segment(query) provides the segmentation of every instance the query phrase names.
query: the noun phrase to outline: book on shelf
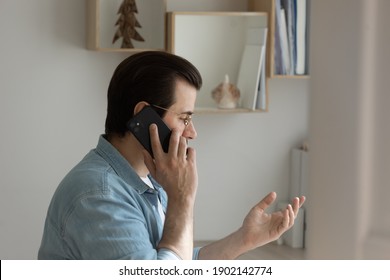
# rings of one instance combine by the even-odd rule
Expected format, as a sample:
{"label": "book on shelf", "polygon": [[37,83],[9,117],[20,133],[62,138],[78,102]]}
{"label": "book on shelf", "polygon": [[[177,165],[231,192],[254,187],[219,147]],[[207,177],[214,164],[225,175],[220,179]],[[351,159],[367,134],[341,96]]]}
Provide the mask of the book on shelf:
{"label": "book on shelf", "polygon": [[289,60],[290,68],[288,72],[286,73],[289,75],[294,75],[295,73],[295,59],[296,55],[295,40],[295,0],[282,0],[281,4],[282,6],[281,7],[285,10],[286,24],[288,45],[289,47]]}
{"label": "book on shelf", "polygon": [[274,40],[275,44],[274,49],[274,56],[275,74],[280,75],[286,75],[286,71],[285,60],[283,59],[282,40],[282,29],[283,29],[281,21],[281,0],[275,0],[275,29]]}
{"label": "book on shelf", "polygon": [[262,49],[260,61],[260,72],[258,90],[255,109],[266,110],[267,108],[267,97],[266,90],[267,92],[266,83],[266,45],[262,45]]}
{"label": "book on shelf", "polygon": [[[269,30],[265,27],[261,28],[253,28],[248,30],[246,44],[243,51],[242,57],[237,80],[237,86],[241,93],[241,107],[252,110],[261,109],[266,109],[266,102],[264,101],[266,94],[266,89],[262,87],[260,92],[260,83],[262,75],[265,77],[265,65],[265,56],[267,32]],[[261,105],[259,109],[257,103],[265,104],[265,106]]]}
{"label": "book on shelf", "polygon": [[266,74],[266,50],[267,42],[268,28],[262,35],[262,47],[260,61],[260,70],[258,88],[257,97],[256,102],[255,109],[266,110],[267,108],[267,101]]}
{"label": "book on shelf", "polygon": [[310,35],[309,37],[310,31],[309,33],[310,27],[310,21],[311,17],[309,15],[311,8],[310,9],[311,2],[310,0],[306,0],[306,32],[305,37],[306,35],[305,42],[306,42],[305,49],[305,73],[303,74],[308,74],[310,70],[309,69],[309,60],[310,46],[309,41]]}
{"label": "book on shelf", "polygon": [[286,74],[290,74],[290,68],[291,70],[290,61],[290,48],[288,38],[287,30],[286,17],[285,11],[282,7],[280,10],[280,34],[281,52],[284,68],[282,73],[288,75]]}
{"label": "book on shelf", "polygon": [[306,73],[306,45],[307,41],[306,36],[306,21],[307,13],[306,4],[306,0],[296,0],[296,53],[296,57],[295,74],[302,75]]}
{"label": "book on shelf", "polygon": [[274,40],[275,44],[274,61],[275,66],[274,70],[274,74],[279,75],[305,75],[307,72],[307,67],[308,63],[307,56],[308,32],[307,32],[308,10],[309,0],[275,0],[275,29]]}

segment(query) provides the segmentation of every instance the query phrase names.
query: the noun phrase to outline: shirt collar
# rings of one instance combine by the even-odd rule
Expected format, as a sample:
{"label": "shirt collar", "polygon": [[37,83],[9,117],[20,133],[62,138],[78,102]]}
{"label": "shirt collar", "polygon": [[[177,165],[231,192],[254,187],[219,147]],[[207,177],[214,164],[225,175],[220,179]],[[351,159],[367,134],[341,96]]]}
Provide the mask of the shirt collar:
{"label": "shirt collar", "polygon": [[[104,158],[117,174],[119,176],[128,184],[131,186],[141,194],[146,192],[149,188],[141,179],[129,163],[110,142],[105,139],[104,135],[100,135],[99,140],[97,146],[95,150],[102,158]],[[152,182],[155,183],[154,179]]]}

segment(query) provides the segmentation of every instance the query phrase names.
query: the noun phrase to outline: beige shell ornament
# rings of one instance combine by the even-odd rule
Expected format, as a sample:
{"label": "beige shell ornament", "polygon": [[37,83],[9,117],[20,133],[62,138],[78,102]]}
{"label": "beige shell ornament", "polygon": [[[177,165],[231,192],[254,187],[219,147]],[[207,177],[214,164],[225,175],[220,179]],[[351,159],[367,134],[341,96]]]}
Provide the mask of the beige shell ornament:
{"label": "beige shell ornament", "polygon": [[229,76],[225,74],[225,80],[216,87],[212,92],[212,97],[215,101],[217,103],[217,107],[221,109],[232,109],[237,108],[240,97],[240,90],[234,85],[229,82]]}

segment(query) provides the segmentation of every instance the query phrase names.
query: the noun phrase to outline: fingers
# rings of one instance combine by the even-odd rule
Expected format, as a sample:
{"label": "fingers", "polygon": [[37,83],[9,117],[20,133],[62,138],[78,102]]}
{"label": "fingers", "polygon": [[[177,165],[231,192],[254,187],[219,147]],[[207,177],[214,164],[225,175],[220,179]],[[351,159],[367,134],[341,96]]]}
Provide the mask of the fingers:
{"label": "fingers", "polygon": [[292,202],[292,210],[295,217],[298,213],[299,209],[300,199],[297,197],[295,197]]}
{"label": "fingers", "polygon": [[[169,144],[168,154],[173,157],[186,158],[187,156],[187,142],[186,138],[181,135],[180,131],[173,129],[170,137]],[[153,153],[155,158],[157,157],[161,157],[164,153],[159,139],[158,128],[155,124],[151,124],[149,129],[150,133],[151,143]]]}
{"label": "fingers", "polygon": [[[305,196],[301,196],[300,198],[296,197],[293,199],[292,206],[290,203],[285,210],[287,211],[288,215],[288,226],[289,228],[293,226],[295,219],[297,216],[299,212],[300,207],[302,206],[306,199]],[[286,216],[283,218],[286,219]]]}
{"label": "fingers", "polygon": [[186,138],[182,136],[180,131],[173,129],[172,132],[169,145],[169,149],[168,154],[176,158],[176,157],[180,159],[186,159],[187,157],[187,151],[188,147],[187,140]]}
{"label": "fingers", "polygon": [[290,203],[287,207],[288,213],[288,226],[289,228],[293,226],[294,222],[296,216]]}
{"label": "fingers", "polygon": [[296,217],[298,213],[300,208],[304,203],[306,199],[305,196],[300,196],[302,197],[296,197],[293,199],[292,206],[295,217]]}
{"label": "fingers", "polygon": [[196,163],[196,154],[195,149],[189,147],[188,149],[187,147],[187,160],[191,162]]}
{"label": "fingers", "polygon": [[292,207],[291,204],[288,204],[286,208],[282,211],[283,215],[283,218],[281,222],[281,225],[283,229],[283,231],[288,229],[292,227],[294,223],[295,217],[295,215]]}
{"label": "fingers", "polygon": [[187,141],[184,137],[180,137],[179,140],[179,142],[177,154],[180,159],[185,159],[187,156]]}
{"label": "fingers", "polygon": [[281,223],[282,230],[285,231],[289,226],[290,219],[289,216],[289,212],[287,208],[282,211],[283,217]]}
{"label": "fingers", "polygon": [[302,206],[304,203],[306,199],[306,197],[305,196],[301,196],[299,200],[300,204],[299,202],[299,207],[303,207]]}
{"label": "fingers", "polygon": [[266,210],[275,200],[276,198],[276,194],[275,192],[271,192],[260,201],[256,206],[262,209],[262,210]]}
{"label": "fingers", "polygon": [[161,155],[161,153],[163,153],[162,147],[160,142],[158,132],[158,128],[156,124],[151,124],[149,128],[150,138],[152,150],[155,157],[159,155]]}

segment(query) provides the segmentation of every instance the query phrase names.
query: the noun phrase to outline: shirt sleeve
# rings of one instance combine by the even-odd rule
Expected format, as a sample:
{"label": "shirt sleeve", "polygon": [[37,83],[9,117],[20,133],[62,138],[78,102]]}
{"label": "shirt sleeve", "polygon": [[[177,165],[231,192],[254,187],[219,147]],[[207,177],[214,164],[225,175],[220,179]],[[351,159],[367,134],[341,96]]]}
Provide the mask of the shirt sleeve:
{"label": "shirt sleeve", "polygon": [[166,248],[162,248],[158,250],[158,259],[161,260],[182,260],[182,258],[172,251]]}
{"label": "shirt sleeve", "polygon": [[201,248],[202,247],[195,247],[193,250],[193,260],[198,260],[199,258],[199,252]]}
{"label": "shirt sleeve", "polygon": [[144,215],[153,215],[152,211],[139,203],[136,198],[126,197],[127,201],[123,199],[118,199],[117,195],[107,191],[107,193],[90,193],[78,199],[71,212],[65,219],[63,229],[63,238],[70,256],[75,259],[120,259],[157,260],[173,260],[180,259],[176,254],[167,249],[156,250],[160,238],[156,226],[151,225],[155,219],[147,219]]}

